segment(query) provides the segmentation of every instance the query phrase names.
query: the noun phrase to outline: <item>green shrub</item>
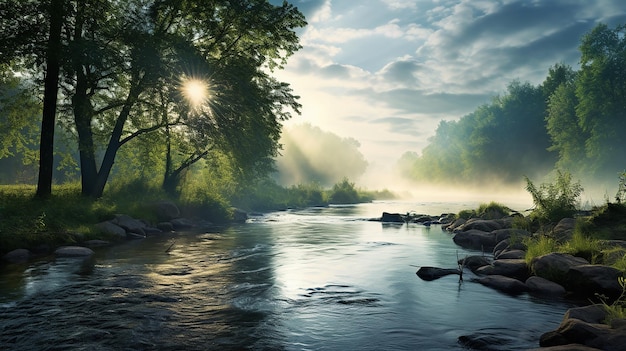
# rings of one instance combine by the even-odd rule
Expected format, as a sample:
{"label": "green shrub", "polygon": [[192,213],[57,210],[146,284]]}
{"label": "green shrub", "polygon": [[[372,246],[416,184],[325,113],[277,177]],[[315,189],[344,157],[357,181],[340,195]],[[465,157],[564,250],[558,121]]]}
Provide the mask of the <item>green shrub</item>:
{"label": "green shrub", "polygon": [[493,201],[487,204],[480,204],[477,210],[477,212],[481,218],[488,219],[497,219],[508,216],[512,211],[510,208],[502,204]]}
{"label": "green shrub", "polygon": [[354,183],[350,182],[346,177],[340,182],[335,184],[329,194],[328,198],[330,203],[337,204],[353,204],[361,202],[359,195]]}
{"label": "green shrub", "polygon": [[541,184],[538,189],[526,176],[527,185],[526,189],[532,196],[535,207],[531,215],[538,219],[541,223],[555,223],[564,218],[573,216],[577,210],[578,199],[583,189],[579,182],[573,182],[570,173],[566,172],[557,171],[556,178],[553,184],[547,183]]}
{"label": "green shrub", "polygon": [[529,266],[533,259],[540,256],[559,251],[559,245],[556,240],[546,235],[537,235],[539,236],[530,237],[523,239],[523,242],[527,247],[525,258],[525,260]]}
{"label": "green shrub", "polygon": [[458,218],[460,218],[468,220],[468,219],[476,217],[476,210],[471,210],[465,209],[467,210],[461,210],[457,215]]}

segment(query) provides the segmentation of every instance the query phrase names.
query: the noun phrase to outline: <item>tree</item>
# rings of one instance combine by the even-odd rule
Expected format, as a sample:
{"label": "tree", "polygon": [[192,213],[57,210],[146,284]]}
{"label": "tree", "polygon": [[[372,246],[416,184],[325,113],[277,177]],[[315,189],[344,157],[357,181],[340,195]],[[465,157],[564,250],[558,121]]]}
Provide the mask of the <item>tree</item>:
{"label": "tree", "polygon": [[620,25],[611,30],[606,24],[600,24],[583,37],[580,45],[581,57],[581,66],[576,86],[576,94],[578,101],[576,108],[576,113],[581,128],[588,136],[585,143],[586,152],[591,163],[589,169],[596,173],[609,172],[611,181],[615,174],[621,170],[626,162],[626,145],[623,141],[623,132],[626,128],[626,25]]}
{"label": "tree", "polygon": [[48,197],[51,195],[54,159],[54,136],[59,78],[62,46],[61,39],[61,33],[63,22],[64,5],[62,0],[50,0],[49,15],[50,19],[48,41],[46,53],[46,72],[44,80],[44,94],[40,142],[39,173],[36,196],[41,197]]}
{"label": "tree", "polygon": [[[160,108],[155,96],[166,87],[170,87],[165,96],[171,102],[181,103],[172,93],[182,76],[194,76],[196,67],[211,67],[203,73],[217,81],[215,96],[222,104],[213,103],[210,129],[220,133],[200,133],[205,139],[197,139],[202,150],[215,141],[222,147],[231,146],[228,151],[240,160],[242,167],[255,166],[268,168],[267,156],[276,152],[280,121],[290,117],[290,110],[298,112],[299,106],[287,84],[275,80],[267,73],[282,66],[290,55],[300,48],[294,28],[306,25],[303,15],[294,7],[286,2],[276,7],[265,0],[194,1],[154,0],[137,0],[113,2],[95,0],[77,1],[66,0],[60,42],[56,37],[58,26],[55,16],[62,0],[46,2],[9,0],[0,6],[0,14],[11,19],[4,24],[0,42],[2,63],[13,60],[38,62],[33,73],[42,74],[43,61],[48,57],[48,69],[54,68],[55,59],[60,59],[63,123],[70,119],[77,135],[83,195],[101,197],[120,148],[139,136],[176,126],[169,131],[197,127],[187,113],[161,114],[162,118],[152,119],[154,110]],[[41,39],[47,36],[39,27],[48,22],[50,31],[47,42]],[[61,57],[54,56],[60,44]],[[41,11],[44,5],[50,5],[49,11]],[[192,151],[206,156],[205,150]],[[45,78],[53,79],[54,71]]]}

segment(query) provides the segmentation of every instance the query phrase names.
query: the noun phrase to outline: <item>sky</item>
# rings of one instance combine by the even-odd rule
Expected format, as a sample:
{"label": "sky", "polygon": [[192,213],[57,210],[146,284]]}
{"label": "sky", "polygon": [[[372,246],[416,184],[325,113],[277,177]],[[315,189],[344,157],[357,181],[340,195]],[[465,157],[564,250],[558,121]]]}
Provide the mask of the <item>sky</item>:
{"label": "sky", "polygon": [[308,123],[346,138],[354,138],[361,143],[360,149],[369,163],[370,175],[388,171],[402,154],[408,151],[419,153],[427,144],[441,120],[456,120],[491,100],[496,95],[505,93],[507,85],[514,80],[539,84],[546,78],[549,67],[562,62],[578,69],[580,56],[578,49],[581,37],[601,22],[613,27],[626,22],[626,4],[621,0],[316,0],[290,0],[306,17],[308,25],[297,31],[303,48],[290,58],[284,70],[274,73],[280,80],[290,83],[303,106],[301,115],[291,119],[287,124]]}

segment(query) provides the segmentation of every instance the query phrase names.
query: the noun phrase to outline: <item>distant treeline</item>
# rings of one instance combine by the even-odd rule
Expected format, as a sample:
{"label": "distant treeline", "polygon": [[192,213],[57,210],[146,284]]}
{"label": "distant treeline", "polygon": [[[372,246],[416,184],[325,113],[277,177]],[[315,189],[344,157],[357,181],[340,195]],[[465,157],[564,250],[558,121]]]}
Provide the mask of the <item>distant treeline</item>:
{"label": "distant treeline", "polygon": [[619,174],[626,166],[626,143],[623,138],[626,130],[626,25],[621,25],[612,29],[601,23],[582,38],[580,48],[580,67],[578,71],[567,65],[558,63],[551,67],[544,82],[537,86],[517,81],[510,82],[506,93],[479,107],[473,112],[456,121],[442,121],[422,154],[406,152],[398,162],[398,168],[405,177],[420,182],[467,185],[467,184],[520,183],[525,175],[531,178],[544,176],[556,169],[565,170],[583,181],[615,187]]}

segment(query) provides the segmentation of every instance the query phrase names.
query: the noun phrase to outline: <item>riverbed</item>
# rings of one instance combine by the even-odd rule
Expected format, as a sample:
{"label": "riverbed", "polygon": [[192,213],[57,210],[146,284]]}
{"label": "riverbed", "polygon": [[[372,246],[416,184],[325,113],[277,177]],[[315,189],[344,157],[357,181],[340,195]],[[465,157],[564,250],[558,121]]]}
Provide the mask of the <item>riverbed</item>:
{"label": "riverbed", "polygon": [[7,350],[464,350],[459,337],[468,335],[494,343],[497,350],[522,350],[537,347],[540,335],[557,327],[570,304],[566,301],[539,299],[528,295],[508,296],[471,281],[472,274],[467,271],[462,282],[456,274],[433,281],[423,281],[414,274],[420,265],[456,268],[457,257],[482,253],[460,248],[452,242],[451,235],[435,224],[429,227],[418,224],[386,224],[367,220],[387,211],[437,214],[475,207],[470,203],[377,202],[365,204],[281,211],[251,217],[247,223],[217,231],[164,234],[99,249],[91,260],[43,258],[27,264],[3,266],[0,275],[0,349]]}

